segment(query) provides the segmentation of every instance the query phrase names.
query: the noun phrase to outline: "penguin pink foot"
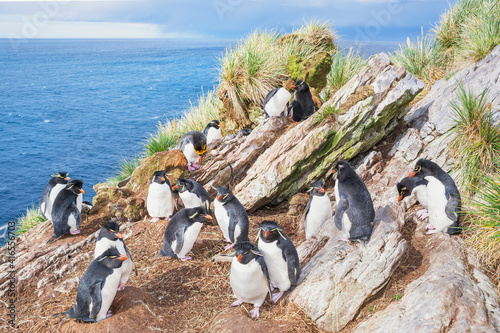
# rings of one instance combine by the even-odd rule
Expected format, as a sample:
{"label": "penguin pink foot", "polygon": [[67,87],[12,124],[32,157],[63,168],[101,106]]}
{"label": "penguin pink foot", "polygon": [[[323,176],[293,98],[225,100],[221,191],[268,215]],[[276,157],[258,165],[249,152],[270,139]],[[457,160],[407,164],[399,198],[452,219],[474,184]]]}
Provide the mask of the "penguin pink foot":
{"label": "penguin pink foot", "polygon": [[427,230],[435,230],[435,228],[432,224],[428,223],[425,228]]}
{"label": "penguin pink foot", "polygon": [[196,170],[196,168],[191,166],[189,163],[188,165],[187,168],[188,166],[188,171],[192,171]]}
{"label": "penguin pink foot", "polygon": [[224,250],[225,251],[226,251],[234,247],[234,244],[233,243],[229,243],[225,245]]}
{"label": "penguin pink foot", "polygon": [[81,233],[81,230],[77,230],[69,232],[73,235],[76,235]]}
{"label": "penguin pink foot", "polygon": [[113,316],[113,315],[110,310],[109,310],[106,316],[106,318],[109,318]]}
{"label": "penguin pink foot", "polygon": [[117,291],[121,291],[125,289],[125,285],[122,283],[120,283],[118,287]]}
{"label": "penguin pink foot", "polygon": [[156,217],[155,217],[151,219],[151,222],[156,222],[160,220],[160,218]]}
{"label": "penguin pink foot", "polygon": [[272,299],[273,303],[277,303],[280,298],[282,297],[283,293],[284,292],[280,292],[272,294]]}
{"label": "penguin pink foot", "polygon": [[254,309],[250,310],[250,315],[252,319],[258,319],[259,317],[259,307],[255,307]]}
{"label": "penguin pink foot", "polygon": [[432,229],[428,230],[425,234],[425,235],[429,235],[437,233],[438,232],[434,229]]}
{"label": "penguin pink foot", "polygon": [[244,301],[237,300],[231,304],[230,307],[240,306],[243,302]]}
{"label": "penguin pink foot", "polygon": [[421,210],[420,210],[416,212],[416,216],[420,219],[423,220],[429,216],[428,211],[427,209],[423,209]]}
{"label": "penguin pink foot", "polygon": [[192,259],[192,257],[186,255],[185,257],[179,259],[182,261],[187,261]]}

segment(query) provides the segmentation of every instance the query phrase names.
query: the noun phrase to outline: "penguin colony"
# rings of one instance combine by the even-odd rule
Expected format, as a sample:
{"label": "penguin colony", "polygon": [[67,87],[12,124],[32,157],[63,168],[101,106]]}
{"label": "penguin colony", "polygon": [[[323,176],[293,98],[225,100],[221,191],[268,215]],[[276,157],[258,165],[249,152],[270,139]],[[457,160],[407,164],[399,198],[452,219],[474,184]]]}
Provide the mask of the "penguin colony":
{"label": "penguin colony", "polygon": [[[260,308],[269,294],[271,302],[277,303],[282,295],[300,282],[301,269],[296,248],[281,226],[273,221],[263,221],[259,227],[257,247],[249,239],[249,219],[246,210],[227,185],[219,184],[216,197],[213,201],[214,213],[222,235],[227,244],[223,251],[233,248],[230,275],[230,284],[236,299],[230,306],[238,306],[244,303],[254,304],[249,316],[256,320],[259,316]],[[189,255],[204,223],[212,219],[209,194],[202,185],[194,180],[181,178],[177,179],[176,185],[172,187],[165,171],[159,170],[151,176],[146,201],[147,210],[153,223],[163,218],[169,222],[164,232],[163,246],[158,255],[186,261],[192,259]],[[306,240],[316,237],[326,222],[334,223],[343,236],[339,241],[368,242],[372,234],[375,215],[371,196],[365,184],[348,162],[339,160],[334,166],[336,210],[333,215],[330,199],[324,188],[324,182],[321,178],[311,185],[308,204],[301,218],[304,224]],[[103,224],[96,241],[94,257],[81,279],[77,292],[75,305],[66,312],[67,316],[86,322],[97,322],[112,316],[110,308],[117,291],[123,290],[133,270],[137,273],[132,257],[119,231],[120,225],[114,221]],[[434,162],[420,158],[411,173],[396,184],[399,202],[413,193],[424,208],[416,214],[421,219],[429,218],[426,235],[441,232],[452,234],[460,233],[459,217],[461,208],[460,195],[453,179]],[[83,182],[79,180],[70,181],[67,172],[59,172],[50,179],[43,192],[40,202],[41,211],[53,224],[54,232],[50,242],[65,234],[78,234],[81,221]],[[308,85],[300,79],[293,87],[296,91],[294,99],[290,104],[291,94],[284,88],[273,89],[265,98],[263,108],[266,117],[291,116],[294,121],[303,121],[315,112],[315,108]],[[185,134],[176,146],[187,158],[189,172],[199,168],[207,145],[217,141],[221,136],[221,126],[218,120],[213,120],[206,126],[204,133],[193,131]],[[176,212],[175,192],[181,198],[184,208]]]}

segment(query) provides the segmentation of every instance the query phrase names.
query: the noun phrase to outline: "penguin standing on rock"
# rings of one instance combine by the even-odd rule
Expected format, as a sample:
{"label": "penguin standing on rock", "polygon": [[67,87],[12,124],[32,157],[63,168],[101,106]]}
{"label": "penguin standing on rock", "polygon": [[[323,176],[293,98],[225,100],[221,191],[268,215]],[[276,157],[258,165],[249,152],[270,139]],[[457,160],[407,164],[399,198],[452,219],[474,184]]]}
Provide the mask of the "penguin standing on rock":
{"label": "penguin standing on rock", "polygon": [[409,175],[409,177],[419,176],[424,178],[427,182],[427,195],[429,223],[426,227],[427,231],[426,234],[432,234],[443,231],[452,234],[460,233],[461,229],[459,223],[459,217],[461,209],[461,199],[460,194],[454,181],[449,174],[444,171],[434,162],[424,159],[417,160],[414,170]]}
{"label": "penguin standing on rock", "polygon": [[221,126],[219,121],[217,120],[213,120],[209,123],[208,123],[204,130],[203,134],[205,135],[206,139],[206,145],[208,145],[212,142],[222,137],[221,132]]}
{"label": "penguin standing on rock", "polygon": [[414,193],[416,197],[420,204],[424,206],[424,208],[416,213],[417,217],[423,220],[428,217],[428,213],[427,188],[428,181],[421,177],[416,176],[414,177],[407,177],[403,178],[400,182],[396,184],[399,196],[398,197],[398,203],[406,197]]}
{"label": "penguin standing on rock", "polygon": [[49,221],[52,220],[52,209],[53,203],[55,199],[61,190],[64,189],[67,183],[72,178],[68,177],[68,172],[58,172],[57,174],[53,175],[45,187],[39,203],[40,209],[42,213]]}
{"label": "penguin standing on rock", "polygon": [[263,108],[266,118],[274,116],[275,117],[279,116],[283,114],[287,115],[287,111],[289,103],[291,96],[287,89],[282,87],[274,89],[268,93],[264,100],[263,104]]}
{"label": "penguin standing on rock", "polygon": [[338,174],[335,187],[335,194],[337,205],[334,218],[335,224],[339,230],[342,230],[346,238],[353,241],[355,240],[368,241],[371,235],[373,226],[373,222],[375,215],[372,199],[363,181],[347,161],[339,161],[336,168],[333,172]]}
{"label": "penguin standing on rock", "polygon": [[172,189],[178,191],[179,195],[182,200],[184,204],[185,208],[192,208],[196,207],[203,206],[210,215],[210,198],[208,193],[202,185],[195,181],[190,179],[179,178],[176,185]]}
{"label": "penguin standing on rock", "polygon": [[264,302],[268,293],[271,294],[269,283],[269,274],[262,253],[258,250],[256,246],[249,242],[240,242],[233,247],[236,252],[231,264],[230,277],[230,282],[234,295],[237,300],[231,304],[231,307],[240,305],[245,302],[253,304],[255,308],[250,311],[250,315],[253,320],[259,318],[259,311],[260,307]]}
{"label": "penguin standing on rock", "polygon": [[201,155],[206,151],[207,141],[206,135],[198,131],[192,131],[185,134],[179,141],[175,149],[181,150],[185,156],[188,162],[188,170],[192,171],[201,166],[195,163],[199,161],[200,165],[202,160]]}
{"label": "penguin standing on rock", "polygon": [[115,297],[120,280],[122,263],[127,260],[126,256],[120,254],[116,248],[112,247],[104,252],[90,263],[80,281],[77,292],[76,300],[76,304],[66,312],[67,316],[86,322],[98,322],[112,316],[111,311],[108,311]]}
{"label": "penguin standing on rock", "polygon": [[258,247],[263,255],[269,273],[269,277],[271,288],[278,288],[280,292],[272,294],[272,299],[275,304],[279,300],[285,291],[289,290],[291,286],[296,284],[299,279],[301,271],[298,254],[294,245],[279,225],[272,221],[263,221],[260,226]]}
{"label": "penguin standing on rock", "polygon": [[85,192],[82,187],[84,183],[80,180],[71,180],[65,187],[56,197],[52,209],[52,221],[54,232],[51,238],[47,243],[47,244],[59,237],[65,234],[71,234],[75,235],[80,233],[79,229],[82,220],[80,211],[77,206],[76,201],[79,194]]}
{"label": "penguin standing on rock", "polygon": [[332,211],[331,202],[323,187],[323,180],[319,180],[312,184],[310,192],[309,202],[303,215],[304,217],[304,223],[306,239],[308,239],[313,236],[315,236],[321,227],[328,219],[332,217]]}
{"label": "penguin standing on rock", "polygon": [[173,213],[175,206],[174,199],[169,180],[166,176],[166,172],[161,170],[154,173],[150,180],[149,187],[146,198],[146,205],[149,215],[153,218],[151,222],[157,222],[159,219],[164,218],[168,220]]}
{"label": "penguin standing on rock", "polygon": [[299,122],[306,119],[315,112],[315,106],[309,86],[304,82],[302,80],[298,80],[295,85],[291,87],[296,90],[294,99],[288,109],[288,113],[291,113],[292,118],[295,122]]}
{"label": "penguin standing on rock", "polygon": [[176,214],[174,216],[166,227],[164,234],[163,248],[160,252],[160,256],[167,256],[184,261],[192,259],[191,257],[187,255],[192,249],[204,222],[213,218],[209,215],[207,215],[205,210],[202,206],[194,208],[187,208],[183,209]]}
{"label": "penguin standing on rock", "polygon": [[125,284],[128,280],[133,268],[137,276],[137,270],[135,270],[135,265],[132,257],[127,248],[119,231],[119,223],[111,221],[101,225],[101,229],[96,240],[96,245],[94,253],[94,259],[100,256],[107,250],[111,248],[116,248],[121,255],[125,255],[127,258],[123,263],[121,267],[121,274],[120,283],[117,289],[119,291],[125,289]]}
{"label": "penguin standing on rock", "polygon": [[215,215],[219,226],[224,236],[225,241],[228,243],[223,250],[227,250],[233,247],[236,243],[244,241],[249,241],[248,235],[249,229],[249,220],[248,215],[244,207],[234,195],[228,186],[216,187],[217,192],[217,196],[214,202]]}

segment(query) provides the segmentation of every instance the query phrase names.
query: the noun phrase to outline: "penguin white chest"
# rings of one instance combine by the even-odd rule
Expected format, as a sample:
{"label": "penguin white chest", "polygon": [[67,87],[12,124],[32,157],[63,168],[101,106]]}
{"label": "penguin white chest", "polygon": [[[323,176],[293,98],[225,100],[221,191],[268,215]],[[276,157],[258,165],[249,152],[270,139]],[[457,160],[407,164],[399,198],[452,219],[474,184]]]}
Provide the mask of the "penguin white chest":
{"label": "penguin white chest", "polygon": [[184,204],[185,208],[192,208],[202,206],[202,200],[195,194],[188,191],[183,191],[185,192],[179,192],[179,196],[180,196]]}
{"label": "penguin white chest", "polygon": [[[342,220],[342,232],[345,238],[350,238],[350,232],[352,223],[351,222],[348,216],[347,211],[343,213]],[[335,194],[336,202],[337,206],[340,201],[340,193],[338,187],[339,183],[337,179],[335,187]]]}
{"label": "penguin white chest", "polygon": [[[179,258],[184,258],[192,249],[200,231],[203,224],[197,222],[187,228],[184,233],[183,240],[183,245],[179,253],[176,253]],[[175,246],[173,246],[177,244],[172,244],[172,250],[175,251]],[[176,241],[173,242],[176,243]]]}
{"label": "penguin white chest", "polygon": [[58,194],[65,188],[66,184],[56,184],[50,191],[48,200],[46,204],[45,210],[45,214],[48,219],[48,220],[52,220],[52,212],[53,204]]}
{"label": "penguin white chest", "polygon": [[[68,220],[67,222],[70,228],[70,232],[76,231],[78,229],[79,225],[77,225],[77,221],[75,215],[75,214],[79,214],[81,213],[75,210],[76,211],[71,211],[68,216]],[[75,207],[74,205],[73,208]]]}
{"label": "penguin white chest", "polygon": [[305,229],[306,239],[316,235],[321,227],[328,219],[332,217],[332,211],[331,202],[327,194],[321,196],[313,196],[309,210],[304,222],[305,224]]}
{"label": "penguin white chest", "polygon": [[425,177],[425,179],[428,180],[427,191],[428,207],[429,219],[429,223],[433,225],[438,232],[443,231],[454,222],[446,216],[446,209],[447,201],[445,192],[446,192],[445,186],[437,178],[430,176]]}
{"label": "penguin white chest", "polygon": [[268,102],[265,107],[265,109],[266,113],[270,116],[280,116],[285,110],[287,102],[289,102],[291,95],[286,89],[282,88],[280,88],[275,94]]}
{"label": "penguin white chest", "polygon": [[150,184],[147,197],[147,209],[150,216],[155,217],[169,217],[173,214],[174,205],[172,193],[170,188],[168,184],[159,184],[154,182]]}
{"label": "penguin white chest", "polygon": [[271,286],[277,288],[281,291],[285,291],[290,288],[291,284],[288,274],[288,266],[283,256],[283,252],[278,246],[276,241],[269,243],[264,242],[262,239],[259,239],[258,246],[259,249],[262,253],[269,273],[270,281]]}
{"label": "penguin white chest", "polygon": [[117,268],[113,269],[113,273],[108,276],[107,277],[101,290],[101,307],[96,317],[96,321],[100,321],[107,318],[107,313],[113,301],[117,291],[119,284],[121,276],[121,269]]}
{"label": "penguin white chest", "polygon": [[230,241],[228,232],[229,224],[229,217],[223,203],[216,199],[215,201],[214,199],[214,210],[217,221],[226,241]]}
{"label": "penguin white chest", "polygon": [[210,127],[207,134],[207,145],[216,140],[220,138],[221,138],[221,128],[217,129],[213,127]]}
{"label": "penguin white chest", "polygon": [[[94,259],[101,255],[105,251],[112,247],[114,247],[118,250],[120,254],[128,256],[127,252],[125,248],[124,242],[120,240],[113,241],[104,237],[97,241],[94,253]],[[128,281],[130,275],[133,267],[132,259],[129,257],[122,263],[122,267],[117,270],[121,270],[121,277],[120,282],[124,284]]]}
{"label": "penguin white chest", "polygon": [[230,274],[230,283],[235,297],[241,301],[253,304],[257,307],[260,307],[264,302],[268,292],[268,286],[266,277],[263,272],[259,263],[255,259],[244,265],[238,262],[236,258],[233,258]]}
{"label": "penguin white chest", "polygon": [[413,192],[415,195],[420,204],[426,207],[428,206],[427,191],[427,186],[423,185],[419,185],[413,189]]}
{"label": "penguin white chest", "polygon": [[194,149],[194,145],[191,143],[189,143],[184,146],[183,150],[182,150],[188,162],[188,164],[191,163],[195,163],[199,162],[199,156]]}

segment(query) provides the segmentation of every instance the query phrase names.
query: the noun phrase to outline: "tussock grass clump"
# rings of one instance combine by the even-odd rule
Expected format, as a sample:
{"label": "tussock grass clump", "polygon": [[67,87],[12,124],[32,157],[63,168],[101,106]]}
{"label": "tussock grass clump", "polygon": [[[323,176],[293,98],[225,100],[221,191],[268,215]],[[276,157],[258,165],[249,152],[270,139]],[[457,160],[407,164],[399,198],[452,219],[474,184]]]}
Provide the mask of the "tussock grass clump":
{"label": "tussock grass clump", "polygon": [[324,91],[324,99],[327,100],[337,91],[343,86],[355,75],[360,72],[361,69],[367,65],[368,61],[362,57],[351,48],[347,53],[339,51],[332,58],[332,65],[331,70],[327,77],[327,85]]}
{"label": "tussock grass clump", "polygon": [[454,112],[454,125],[451,130],[456,136],[452,143],[448,146],[450,153],[456,158],[456,165],[459,172],[462,186],[468,193],[473,193],[477,185],[483,179],[484,175],[490,175],[496,170],[500,169],[500,129],[494,125],[491,110],[491,105],[487,101],[487,89],[476,97],[472,89],[466,90],[461,84],[458,88],[458,102],[450,102]]}
{"label": "tussock grass clump", "polygon": [[25,214],[18,218],[16,224],[17,226],[16,233],[18,236],[24,234],[24,233],[47,220],[43,215],[38,207],[33,206],[27,209]]}
{"label": "tussock grass clump", "polygon": [[115,186],[121,181],[125,179],[131,175],[136,168],[140,165],[144,158],[143,156],[136,156],[131,158],[124,158],[118,165],[117,174],[111,178],[106,181],[111,185]]}

